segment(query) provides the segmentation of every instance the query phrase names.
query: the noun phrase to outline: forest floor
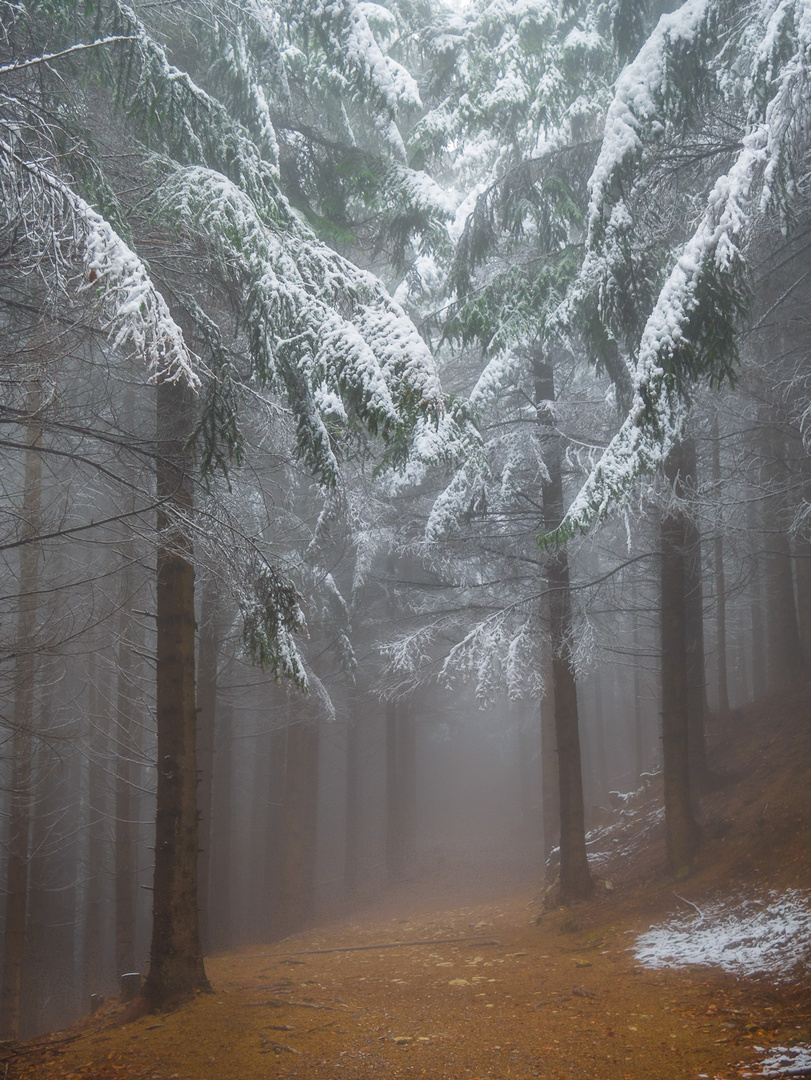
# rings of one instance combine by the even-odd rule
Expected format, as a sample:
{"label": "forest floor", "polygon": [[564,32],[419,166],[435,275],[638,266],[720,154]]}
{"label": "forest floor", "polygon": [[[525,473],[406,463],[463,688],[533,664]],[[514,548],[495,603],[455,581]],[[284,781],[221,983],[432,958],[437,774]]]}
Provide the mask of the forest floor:
{"label": "forest floor", "polygon": [[594,900],[545,911],[542,889],[505,874],[495,882],[474,866],[446,867],[446,876],[404,883],[351,916],[276,943],[206,960],[214,994],[202,994],[179,1012],[122,1023],[122,1008],[114,1003],[72,1030],[0,1053],[9,1080],[390,1080],[495,1080],[538,1077],[542,1080],[730,1080],[749,1076],[811,1076],[811,686],[799,686],[737,712],[711,731],[715,782],[702,810],[704,843],[693,875],[677,883],[665,874],[660,798],[655,782],[633,798],[621,800],[589,846],[599,880]]}

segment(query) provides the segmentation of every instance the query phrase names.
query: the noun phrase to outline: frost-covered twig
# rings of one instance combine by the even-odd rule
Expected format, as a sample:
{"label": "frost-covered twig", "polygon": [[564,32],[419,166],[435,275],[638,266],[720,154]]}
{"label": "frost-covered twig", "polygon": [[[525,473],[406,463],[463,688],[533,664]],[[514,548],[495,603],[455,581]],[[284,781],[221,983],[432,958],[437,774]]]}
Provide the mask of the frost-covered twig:
{"label": "frost-covered twig", "polygon": [[69,55],[116,43],[138,40],[135,35],[109,35],[88,43],[78,43],[57,52],[45,53],[27,60],[15,62],[0,66],[0,76],[26,69],[34,66],[63,58]]}

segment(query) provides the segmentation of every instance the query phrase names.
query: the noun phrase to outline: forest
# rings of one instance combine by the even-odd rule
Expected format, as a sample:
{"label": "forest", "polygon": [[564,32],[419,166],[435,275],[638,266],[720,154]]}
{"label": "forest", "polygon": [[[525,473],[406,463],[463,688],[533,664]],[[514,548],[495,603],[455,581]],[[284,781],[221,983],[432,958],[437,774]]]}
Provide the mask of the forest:
{"label": "forest", "polygon": [[469,852],[515,843],[551,908],[590,902],[605,887],[589,851],[608,814],[645,785],[658,784],[664,840],[662,871],[679,890],[708,839],[703,803],[719,786],[709,744],[737,745],[736,723],[751,703],[802,684],[811,670],[811,384],[811,0],[0,0],[0,576],[0,928],[0,1039],[12,1043],[71,1025],[136,974],[145,1010],[164,1013],[212,989],[206,958],[259,942],[274,943]]}

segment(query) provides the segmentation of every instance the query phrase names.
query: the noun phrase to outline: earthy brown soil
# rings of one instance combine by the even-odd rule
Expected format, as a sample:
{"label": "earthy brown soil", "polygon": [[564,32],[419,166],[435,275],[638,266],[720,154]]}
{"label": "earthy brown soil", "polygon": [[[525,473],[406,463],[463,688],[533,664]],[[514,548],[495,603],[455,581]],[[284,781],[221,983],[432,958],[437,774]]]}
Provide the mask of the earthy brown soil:
{"label": "earthy brown soil", "polygon": [[475,901],[440,893],[421,898],[418,883],[406,885],[351,918],[279,943],[206,961],[214,992],[169,1015],[144,1017],[122,1026],[118,1005],[46,1043],[24,1045],[6,1061],[7,1076],[19,1080],[359,1080],[405,1077],[432,1080],[501,1080],[508,1077],[550,1080],[672,1080],[743,1077],[764,1054],[754,1048],[811,1041],[811,1002],[808,974],[783,989],[703,968],[654,972],[638,967],[630,948],[636,934],[658,921],[720,893],[790,887],[811,891],[811,725],[807,685],[770,699],[716,726],[713,739],[728,750],[714,761],[720,776],[704,804],[704,846],[694,875],[675,884],[665,873],[660,826],[651,823],[658,795],[654,784],[631,825],[619,818],[601,846],[614,853],[598,868],[602,881],[594,901],[541,914],[541,888],[505,885],[500,896],[480,889]]}

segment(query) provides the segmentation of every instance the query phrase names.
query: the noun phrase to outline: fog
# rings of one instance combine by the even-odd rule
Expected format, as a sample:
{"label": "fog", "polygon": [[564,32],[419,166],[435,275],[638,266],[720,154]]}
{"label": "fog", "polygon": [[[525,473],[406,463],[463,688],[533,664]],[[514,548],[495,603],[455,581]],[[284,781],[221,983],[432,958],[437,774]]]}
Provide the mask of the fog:
{"label": "fog", "polygon": [[706,747],[741,705],[802,677],[811,667],[811,413],[808,366],[809,99],[792,91],[809,58],[802,22],[744,4],[731,39],[719,4],[675,4],[300,3],[1,4],[0,66],[0,786],[1,1040],[59,1029],[120,992],[122,974],[142,975],[147,1008],[173,1007],[206,987],[205,956],[285,938],[396,893],[415,905],[446,896],[463,903],[521,888],[569,903],[593,894],[586,839],[618,797],[662,772],[670,874],[686,874],[701,842],[693,808],[711,778]]}

